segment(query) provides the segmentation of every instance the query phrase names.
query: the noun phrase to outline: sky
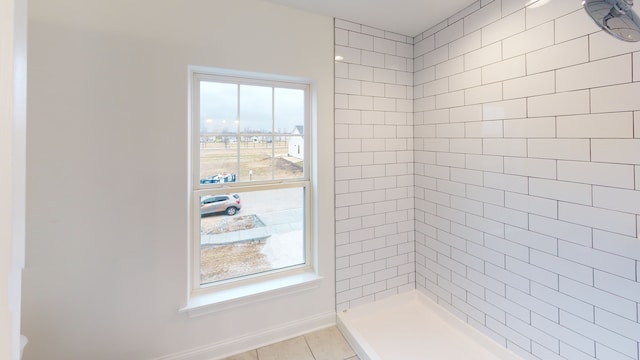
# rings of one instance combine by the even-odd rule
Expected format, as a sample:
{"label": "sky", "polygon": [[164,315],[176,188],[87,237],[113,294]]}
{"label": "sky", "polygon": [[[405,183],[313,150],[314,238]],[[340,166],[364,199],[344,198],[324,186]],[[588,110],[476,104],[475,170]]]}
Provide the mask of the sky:
{"label": "sky", "polygon": [[[304,125],[304,91],[299,89],[277,88],[249,85],[243,85],[206,81],[202,81],[200,87],[200,113],[201,129],[207,132],[236,132],[236,121],[239,113],[239,132],[271,133],[274,128],[276,133],[290,133],[295,126]],[[272,117],[276,118],[272,124]]]}

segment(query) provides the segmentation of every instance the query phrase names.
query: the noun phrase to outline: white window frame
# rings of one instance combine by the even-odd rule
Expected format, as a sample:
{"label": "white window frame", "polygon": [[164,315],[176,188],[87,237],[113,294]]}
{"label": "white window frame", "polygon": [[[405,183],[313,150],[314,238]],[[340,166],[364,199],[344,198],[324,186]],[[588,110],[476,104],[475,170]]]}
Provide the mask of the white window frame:
{"label": "white window frame", "polygon": [[[311,124],[312,98],[312,82],[306,79],[267,74],[190,66],[189,71],[189,188],[189,289],[189,303],[183,310],[190,311],[202,303],[206,305],[217,302],[224,302],[263,292],[271,292],[279,288],[307,286],[320,279],[314,261],[314,250],[316,246],[312,221],[314,217],[312,171],[312,128]],[[301,89],[305,91],[305,112],[303,141],[304,147],[303,178],[212,184],[200,184],[200,84],[202,80],[207,81]],[[304,196],[304,242],[305,260],[303,264],[215,282],[210,284],[201,285],[200,272],[200,197],[204,195],[215,195],[233,192],[264,191],[281,189],[302,188]],[[218,298],[202,299],[213,293],[223,294]]]}

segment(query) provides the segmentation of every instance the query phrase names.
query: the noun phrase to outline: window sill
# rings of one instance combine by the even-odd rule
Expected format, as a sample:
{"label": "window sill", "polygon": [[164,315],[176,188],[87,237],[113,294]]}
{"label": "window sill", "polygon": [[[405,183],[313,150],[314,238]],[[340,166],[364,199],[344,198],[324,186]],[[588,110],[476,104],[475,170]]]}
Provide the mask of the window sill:
{"label": "window sill", "polygon": [[257,302],[288,295],[311,289],[318,287],[322,277],[314,273],[306,273],[298,274],[231,288],[204,294],[192,295],[188,301],[187,305],[179,310],[182,313],[187,313],[191,318],[224,311],[234,308]]}

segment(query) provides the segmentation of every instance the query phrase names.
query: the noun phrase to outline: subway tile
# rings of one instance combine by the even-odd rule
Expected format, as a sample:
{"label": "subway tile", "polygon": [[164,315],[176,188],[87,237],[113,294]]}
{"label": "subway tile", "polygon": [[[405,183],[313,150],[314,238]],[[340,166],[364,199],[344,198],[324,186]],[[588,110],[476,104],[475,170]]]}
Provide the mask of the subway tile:
{"label": "subway tile", "polygon": [[583,37],[552,46],[533,52],[527,54],[527,74],[533,74],[579,64],[589,62],[589,46],[587,38]]}
{"label": "subway tile", "polygon": [[[483,114],[482,109],[482,104],[477,104],[475,105],[463,106],[450,109],[450,122],[471,122],[483,120],[482,119]],[[638,115],[638,119],[640,119],[640,115]]]}
{"label": "subway tile", "polygon": [[513,157],[526,157],[527,153],[527,144],[525,139],[483,139],[483,154],[488,155],[515,156]]}
{"label": "subway tile", "polygon": [[[487,302],[498,308],[503,310],[507,314],[526,322],[530,322],[531,312],[523,306],[508,299],[503,295],[499,295],[491,291],[487,291],[485,297]],[[497,267],[491,264],[487,264],[486,267],[485,274],[490,277],[506,284],[510,286],[524,291],[528,291],[529,284],[528,280],[516,274],[510,272],[502,268]]]}
{"label": "subway tile", "polygon": [[504,206],[504,191],[500,190],[492,189],[484,187],[472,185],[467,185],[466,192],[466,197],[470,199],[482,202],[496,205],[500,206]]}
{"label": "subway tile", "polygon": [[[578,281],[585,286],[589,286],[593,284],[593,269],[589,267],[569,260],[532,249],[530,253],[530,263],[534,265],[560,275],[560,291],[566,294],[562,287],[562,278],[564,277]],[[574,295],[570,293],[567,293],[569,295]]]}
{"label": "subway tile", "polygon": [[[528,247],[519,244],[505,239],[489,235],[485,235],[485,246],[503,254],[507,255],[506,262],[506,266],[508,270],[510,267],[511,261],[513,258],[518,259],[525,262],[529,262],[529,251]],[[523,274],[527,272],[518,271],[512,268],[516,273]],[[557,277],[556,275],[554,282],[557,283]],[[515,263],[520,263],[520,260]],[[530,278],[532,277],[524,276],[526,277]]]}
{"label": "subway tile", "polygon": [[376,82],[394,84],[396,83],[396,72],[392,70],[384,69],[374,68],[374,81]]}
{"label": "subway tile", "polygon": [[484,84],[516,78],[526,75],[525,56],[519,56],[507,60],[485,66],[482,69],[482,80]]}
{"label": "subway tile", "polygon": [[511,120],[504,120],[504,138],[554,138],[556,135],[556,117],[541,117],[539,118],[526,118]]}
{"label": "subway tile", "polygon": [[520,291],[507,286],[507,299],[508,299],[524,306],[529,309],[534,313],[542,316],[552,321],[558,321],[558,309],[554,306],[539,300],[531,296],[525,292]]}
{"label": "subway tile", "polygon": [[[598,289],[617,295],[621,299],[627,299],[631,301],[640,302],[640,282],[621,277],[601,271],[595,269],[594,274],[594,286]],[[629,310],[628,314],[623,314],[612,309],[603,307],[608,310],[633,320],[633,311]]]}
{"label": "subway tile", "polygon": [[570,181],[579,183],[617,187],[630,189],[634,189],[634,170],[632,165],[624,165],[600,163],[558,161],[558,180]]}
{"label": "subway tile", "polygon": [[590,141],[587,139],[528,139],[528,157],[567,160],[586,161],[590,161]]}
{"label": "subway tile", "polygon": [[413,47],[411,44],[407,44],[399,42],[397,42],[396,45],[396,55],[400,57],[411,59],[413,58]]}
{"label": "subway tile", "polygon": [[417,85],[424,84],[432,81],[435,80],[435,67],[430,67],[425,69],[421,70],[415,72],[413,77],[414,79],[414,84]]}
{"label": "subway tile", "polygon": [[355,80],[373,81],[373,71],[372,67],[355,64],[349,64],[349,78]]}
{"label": "subway tile", "polygon": [[555,179],[556,177],[556,160],[525,158],[504,157],[504,172],[508,174]]}
{"label": "subway tile", "polygon": [[424,96],[432,96],[436,95],[445,94],[449,92],[449,82],[446,77],[438,80],[432,81],[424,84]]}
{"label": "subway tile", "polygon": [[585,16],[585,12],[582,8],[578,10],[561,17],[555,18],[555,42],[560,43],[600,31],[599,27],[595,23],[589,16]]}
{"label": "subway tile", "polygon": [[450,171],[451,180],[457,182],[461,183],[474,185],[478,186],[482,186],[483,182],[483,171],[465,169],[459,168],[451,168]]}
{"label": "subway tile", "polygon": [[432,110],[424,112],[424,124],[430,124],[449,123],[450,113],[450,109],[440,109],[438,110]]}
{"label": "subway tile", "polygon": [[455,107],[464,105],[465,97],[465,92],[462,90],[458,91],[452,92],[437,95],[435,100],[436,102],[436,108],[439,109]]}
{"label": "subway tile", "polygon": [[529,213],[557,219],[558,213],[558,205],[556,200],[546,199],[538,197],[508,192],[505,195],[505,206],[509,208],[518,210]]}
{"label": "subway tile", "polygon": [[435,35],[435,46],[438,47],[451,43],[451,42],[460,38],[463,36],[463,21],[458,21],[451,24],[445,28],[439,31]]}
{"label": "subway tile", "polygon": [[634,112],[634,126],[635,138],[640,138],[640,112]]}
{"label": "subway tile", "polygon": [[337,93],[353,95],[361,95],[361,81],[354,80],[335,78],[335,90]]}
{"label": "subway tile", "polygon": [[482,45],[485,46],[504,39],[521,32],[525,31],[525,10],[524,9],[504,17],[497,21],[482,28]]}
{"label": "subway tile", "polygon": [[639,83],[635,83],[611,86],[591,89],[591,112],[595,113],[608,112],[640,110],[640,102],[637,101],[640,97],[640,81]]}
{"label": "subway tile", "polygon": [[531,295],[540,300],[547,302],[552,305],[567,312],[571,313],[584,319],[590,321],[594,321],[594,306],[588,303],[588,299],[577,299],[562,293],[558,291],[558,280],[554,286],[555,287],[548,287],[534,282],[531,285]]}
{"label": "subway tile", "polygon": [[485,187],[508,191],[518,193],[528,193],[528,179],[527,177],[504,174],[488,172],[483,172],[483,182]]}
{"label": "subway tile", "polygon": [[459,11],[455,14],[450,17],[449,18],[446,22],[451,23],[456,22],[474,12],[478,10],[482,5],[483,4],[479,1],[475,1],[470,5]]}
{"label": "subway tile", "polygon": [[597,207],[636,214],[640,214],[640,191],[620,189],[615,188],[595,186],[593,189],[593,205]]}
{"label": "subway tile", "polygon": [[502,48],[500,43],[497,43],[490,45],[471,52],[464,55],[464,70],[470,70],[484,66],[489,64],[496,63],[502,60]]}
{"label": "subway tile", "polygon": [[529,230],[534,232],[568,241],[586,246],[592,246],[592,229],[589,227],[570,223],[554,219],[534,215],[530,215],[529,224]]}
{"label": "subway tile", "polygon": [[593,247],[600,250],[625,257],[637,260],[640,260],[640,244],[639,237],[633,236],[626,236],[596,229],[593,230]]}
{"label": "subway tile", "polygon": [[584,334],[600,343],[613,348],[622,353],[632,357],[636,357],[638,353],[638,344],[637,342],[613,332],[566,312],[562,311],[560,313],[560,324],[572,328],[581,329],[581,333]]}
{"label": "subway tile", "polygon": [[595,344],[594,340],[590,339],[580,333],[579,329],[572,330],[537,314],[532,314],[531,319],[531,325],[536,328],[541,330],[559,340],[560,340],[561,350],[563,344],[568,344],[581,351],[588,354],[595,355]]}
{"label": "subway tile", "polygon": [[477,138],[479,139],[450,139],[450,151],[455,153],[478,154],[482,154],[482,145],[483,147],[482,141],[484,140]]}
{"label": "subway tile", "polygon": [[582,7],[580,2],[568,1],[551,1],[540,6],[531,6],[527,7],[526,18],[527,28],[531,28],[555,19],[556,18],[570,13],[581,8]]}
{"label": "subway tile", "polygon": [[[569,345],[561,341],[560,346],[560,350],[559,354],[567,359],[584,360],[594,360],[595,357],[588,354],[575,348],[575,347]],[[595,354],[594,349],[590,350]],[[595,348],[595,346],[591,347]]]}
{"label": "subway tile", "polygon": [[640,323],[624,318],[604,310],[596,308],[595,311],[595,324],[619,334],[630,338],[636,341],[640,341]]}
{"label": "subway tile", "polygon": [[522,98],[526,97],[550,94],[555,92],[555,71],[548,71],[542,73],[505,81],[503,84],[503,93],[504,99]]}
{"label": "subway tile", "polygon": [[636,190],[640,190],[640,165],[636,166],[635,167],[635,188]]}
{"label": "subway tile", "polygon": [[468,34],[484,27],[500,19],[501,17],[501,4],[499,1],[495,1],[487,5],[472,13],[464,18],[464,33]]}
{"label": "subway tile", "polygon": [[361,95],[368,96],[382,97],[384,94],[385,89],[384,84],[364,81],[360,83],[361,89]]}
{"label": "subway tile", "polygon": [[436,100],[435,96],[431,96],[431,97],[420,98],[415,100],[414,103],[414,109],[416,112],[420,112],[430,110],[434,110],[436,107]]}
{"label": "subway tile", "polygon": [[481,69],[476,69],[474,70],[468,71],[454,75],[453,75],[448,78],[450,91],[454,91],[479,86],[482,84],[482,76]]}
{"label": "subway tile", "polygon": [[502,100],[502,83],[494,83],[464,90],[464,104],[468,105],[491,102]]}
{"label": "subway tile", "polygon": [[[549,23],[542,25],[507,38],[503,40],[503,44],[504,58],[506,59],[524,54],[550,46],[554,44],[554,38],[553,23],[549,21]],[[520,25],[524,27],[524,24]]]}
{"label": "subway tile", "polygon": [[371,51],[365,51],[364,49],[361,53],[361,65],[369,66],[379,68],[385,68],[385,58],[384,54],[378,53]]}
{"label": "subway tile", "polygon": [[583,90],[581,91],[577,91],[538,96],[534,97],[528,98],[528,115],[531,117],[557,116],[560,115],[571,115],[586,114],[590,112],[589,110],[590,102],[589,90]]}
{"label": "subway tile", "polygon": [[[373,42],[373,51],[380,53],[382,53],[392,55],[396,55],[396,42],[394,41],[377,37],[374,37]],[[370,49],[365,49],[368,50],[372,50]]]}
{"label": "subway tile", "polygon": [[640,139],[593,139],[591,142],[591,153],[592,161],[626,164],[640,164]]}
{"label": "subway tile", "polygon": [[466,164],[468,169],[487,171],[499,172],[503,172],[504,167],[503,162],[503,158],[499,156],[480,155],[468,154],[466,156]]}
{"label": "subway tile", "polygon": [[490,120],[509,119],[522,118],[526,117],[527,107],[527,103],[525,99],[518,99],[514,100],[502,101],[497,102],[485,103],[482,104],[483,110],[483,120]]}
{"label": "subway tile", "polygon": [[629,279],[635,280],[635,276],[636,268],[634,260],[605,252],[595,249],[563,241],[559,241],[558,256],[595,269]]}
{"label": "subway tile", "polygon": [[459,57],[446,61],[437,64],[435,69],[436,73],[436,79],[447,77],[456,74],[461,73],[465,70],[464,68],[463,57],[459,55]]}
{"label": "subway tile", "polygon": [[501,223],[523,228],[528,228],[528,214],[524,212],[519,211],[506,208],[501,206],[497,206],[490,204],[485,204],[484,209],[484,217],[493,220],[497,221]]}
{"label": "subway tile", "polygon": [[570,182],[542,179],[531,178],[529,181],[529,194],[532,195],[544,198],[552,199],[586,205],[592,205],[592,187],[589,185]]}
{"label": "subway tile", "polygon": [[597,342],[596,343],[596,354],[598,358],[605,359],[610,359],[631,360],[635,359],[625,355],[620,352],[609,347],[603,345]]}
{"label": "subway tile", "polygon": [[470,52],[478,49],[482,46],[481,39],[481,31],[477,31],[469,34],[459,39],[454,41],[449,44],[449,56],[453,58]]}
{"label": "subway tile", "polygon": [[557,245],[558,241],[556,238],[544,235],[524,229],[507,225],[505,229],[505,238],[516,243],[523,245],[530,248],[539,250],[553,255],[557,255],[558,249]]}
{"label": "subway tile", "polygon": [[503,16],[505,16],[513,13],[520,10],[524,9],[525,7],[531,0],[511,0],[509,1],[504,1],[502,4],[502,12]]}
{"label": "subway tile", "polygon": [[343,57],[343,61],[342,59],[341,62],[346,63],[351,63],[360,64],[361,58],[360,50],[358,49],[348,47],[344,46],[335,46],[335,55]]}
{"label": "subway tile", "polygon": [[558,211],[560,220],[566,221],[626,235],[633,236],[636,234],[636,222],[635,215],[626,213],[575,204],[560,202]]}
{"label": "subway tile", "polygon": [[616,113],[590,114],[571,116],[561,116],[557,118],[557,138],[590,138],[594,139],[601,138],[629,138],[633,137],[633,114],[630,112],[620,112]]}
{"label": "subway tile", "polygon": [[484,211],[483,204],[480,202],[472,200],[466,198],[456,197],[455,196],[451,198],[451,208],[459,210],[469,213],[480,216],[484,216]]}
{"label": "subway tile", "polygon": [[433,50],[425,54],[423,58],[423,64],[425,68],[429,67],[434,66],[445,61],[449,60],[448,47],[444,46]]}
{"label": "subway tile", "polygon": [[336,18],[335,21],[335,26],[338,28],[359,32],[361,31],[361,25],[348,21],[342,19]]}
{"label": "subway tile", "polygon": [[[474,243],[470,242],[467,245],[467,252],[472,255],[484,260],[489,263],[499,267],[504,268],[505,264],[505,255],[497,251],[495,251],[487,247],[478,245]],[[477,226],[487,228],[493,231],[501,229],[503,226],[498,223],[493,222],[487,219],[478,217],[471,215],[467,216],[475,218],[472,222]]]}
{"label": "subway tile", "polygon": [[405,58],[397,56],[391,55],[385,55],[384,58],[385,58],[384,62],[385,64],[384,66],[386,69],[402,71],[407,71],[407,61]]}
{"label": "subway tile", "polygon": [[364,34],[355,32],[349,32],[349,47],[359,49],[368,50],[373,51],[374,37],[369,35]]}
{"label": "subway tile", "polygon": [[497,333],[506,338],[508,343],[512,343],[528,351],[530,350],[531,342],[529,339],[516,331],[512,329],[489,317],[486,321],[486,326]]}
{"label": "subway tile", "polygon": [[640,43],[636,42],[635,43],[622,41],[611,41],[615,40],[607,33],[603,31],[598,31],[588,36],[589,40],[589,53],[591,61],[610,57],[618,55],[625,54],[640,50]]}
{"label": "subway tile", "polygon": [[414,56],[416,57],[427,54],[428,53],[434,49],[435,49],[435,38],[434,36],[430,36],[423,39],[416,43],[415,42],[414,49]]}
{"label": "subway tile", "polygon": [[627,83],[632,81],[631,54],[620,56],[573,66],[556,70],[556,91],[560,92],[620,84]]}

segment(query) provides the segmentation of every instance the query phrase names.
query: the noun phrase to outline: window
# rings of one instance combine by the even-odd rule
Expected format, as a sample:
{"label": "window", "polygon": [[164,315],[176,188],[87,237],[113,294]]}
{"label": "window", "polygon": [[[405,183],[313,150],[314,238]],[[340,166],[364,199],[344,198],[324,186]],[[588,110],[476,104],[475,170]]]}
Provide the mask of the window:
{"label": "window", "polygon": [[258,279],[264,276],[276,276],[308,270],[311,266],[310,225],[311,214],[310,199],[309,128],[310,96],[308,83],[262,75],[191,69],[191,195],[192,289],[196,291],[214,286]]}

